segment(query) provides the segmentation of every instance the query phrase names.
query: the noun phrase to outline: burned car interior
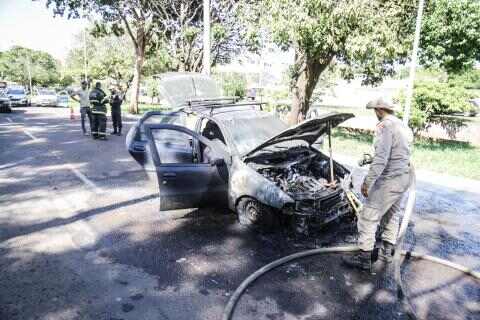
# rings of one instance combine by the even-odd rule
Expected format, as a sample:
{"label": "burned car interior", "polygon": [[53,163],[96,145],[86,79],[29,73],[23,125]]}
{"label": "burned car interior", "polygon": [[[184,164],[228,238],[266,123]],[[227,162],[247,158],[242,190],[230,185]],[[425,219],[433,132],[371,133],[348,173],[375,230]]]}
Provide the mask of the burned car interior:
{"label": "burned car interior", "polygon": [[[352,201],[355,196],[350,189],[350,171],[333,159],[331,140],[331,129],[354,115],[346,113],[330,113],[314,119],[308,120],[290,128],[273,114],[262,110],[262,104],[253,102],[238,102],[236,97],[223,97],[216,93],[209,97],[195,97],[195,84],[190,88],[183,83],[187,96],[182,100],[177,91],[171,101],[178,103],[177,108],[169,112],[147,112],[129,131],[126,142],[128,151],[145,169],[156,172],[159,188],[160,210],[195,208],[221,204],[236,212],[241,224],[254,226],[271,225],[282,217],[290,217],[299,232],[306,232],[309,225],[324,224],[348,214],[354,213],[355,205]],[[321,139],[328,136],[330,154],[325,154],[313,145]],[[194,76],[187,74],[173,77],[176,82],[180,80],[195,83]],[[210,84],[202,87],[213,89],[214,85]],[[198,80],[207,81],[204,76]]]}

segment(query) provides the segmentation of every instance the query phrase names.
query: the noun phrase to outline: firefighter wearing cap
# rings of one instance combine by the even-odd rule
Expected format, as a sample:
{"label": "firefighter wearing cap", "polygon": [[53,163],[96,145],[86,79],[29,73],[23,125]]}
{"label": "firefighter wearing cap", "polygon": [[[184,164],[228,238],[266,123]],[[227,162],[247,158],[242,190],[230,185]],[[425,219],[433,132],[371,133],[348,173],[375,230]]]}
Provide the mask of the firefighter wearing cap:
{"label": "firefighter wearing cap", "polygon": [[375,237],[378,226],[382,225],[383,229],[381,236],[382,243],[378,255],[379,259],[388,262],[392,261],[400,220],[402,200],[409,186],[411,170],[410,166],[411,144],[413,140],[413,136],[409,128],[404,125],[402,121],[394,115],[394,105],[381,98],[372,101],[367,104],[367,109],[373,109],[379,121],[376,129],[374,143],[374,156],[367,175],[361,187],[361,191],[366,200],[363,209],[359,215],[357,225],[359,235],[358,244],[360,250],[356,255],[344,257],[343,262],[349,266],[366,270],[371,270],[371,254],[375,245]]}
{"label": "firefighter wearing cap", "polygon": [[91,106],[92,120],[92,135],[94,139],[98,139],[98,138],[106,140],[107,139],[106,135],[107,109],[106,105],[108,101],[108,98],[105,93],[101,88],[101,83],[97,82],[94,89],[90,92],[89,97],[90,102]]}
{"label": "firefighter wearing cap", "polygon": [[122,130],[121,107],[123,100],[123,96],[117,88],[112,86],[113,87],[110,87],[111,94],[109,102],[111,106],[111,115],[113,130],[112,134],[119,135],[121,135]]}

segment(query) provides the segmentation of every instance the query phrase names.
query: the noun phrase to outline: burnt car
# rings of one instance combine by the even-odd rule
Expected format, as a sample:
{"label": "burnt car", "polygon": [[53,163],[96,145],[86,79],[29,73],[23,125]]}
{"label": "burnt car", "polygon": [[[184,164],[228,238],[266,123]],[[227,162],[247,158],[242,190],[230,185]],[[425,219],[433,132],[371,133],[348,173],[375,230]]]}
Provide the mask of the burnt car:
{"label": "burnt car", "polygon": [[182,209],[216,205],[226,206],[237,212],[240,223],[247,225],[260,225],[269,227],[286,220],[293,221],[297,231],[306,232],[311,224],[324,224],[352,212],[355,204],[350,203],[350,171],[315,147],[314,143],[333,128],[354,115],[345,113],[333,113],[289,127],[274,115],[262,110],[262,104],[247,102],[238,102],[236,98],[221,97],[213,80],[203,75],[191,74],[168,74],[160,80],[160,91],[175,109],[170,112],[147,111],[129,131],[126,140],[127,150],[145,170],[155,172],[158,179],[160,194],[160,210]]}

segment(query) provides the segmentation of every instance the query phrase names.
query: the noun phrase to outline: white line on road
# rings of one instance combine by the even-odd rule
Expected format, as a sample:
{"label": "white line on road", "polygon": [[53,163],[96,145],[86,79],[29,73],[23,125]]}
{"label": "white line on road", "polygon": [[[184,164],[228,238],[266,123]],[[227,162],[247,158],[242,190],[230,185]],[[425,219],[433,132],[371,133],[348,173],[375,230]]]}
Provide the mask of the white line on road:
{"label": "white line on road", "polygon": [[[77,169],[71,165],[68,165],[68,167],[83,183],[89,187],[97,194],[102,194],[103,190],[97,186],[94,182],[89,179]],[[23,129],[24,133],[30,137],[33,141],[38,141],[38,139],[26,129]],[[54,154],[54,156],[60,159],[58,155]]]}
{"label": "white line on road", "polygon": [[23,129],[24,133],[28,136],[34,141],[37,141],[38,140],[35,136],[25,129]]}
{"label": "white line on road", "polygon": [[18,165],[21,164],[25,163],[32,160],[32,158],[31,157],[15,162],[7,163],[0,166],[0,170],[2,170],[6,168],[10,168]]}
{"label": "white line on road", "polygon": [[12,119],[8,117],[6,117],[6,119],[8,122],[13,123]]}
{"label": "white line on road", "polygon": [[103,190],[99,187],[92,181],[89,179],[77,169],[71,165],[68,165],[69,169],[86,185],[90,187],[96,194],[102,194],[103,192]]}

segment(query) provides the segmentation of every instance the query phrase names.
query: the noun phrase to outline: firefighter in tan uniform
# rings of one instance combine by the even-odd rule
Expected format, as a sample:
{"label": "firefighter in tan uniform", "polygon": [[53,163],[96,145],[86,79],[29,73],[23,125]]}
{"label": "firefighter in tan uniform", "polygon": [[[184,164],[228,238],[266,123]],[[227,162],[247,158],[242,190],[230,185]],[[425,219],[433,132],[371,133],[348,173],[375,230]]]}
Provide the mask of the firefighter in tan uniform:
{"label": "firefighter in tan uniform", "polygon": [[366,202],[358,218],[357,226],[359,234],[358,243],[360,250],[356,255],[343,257],[343,262],[349,266],[366,270],[371,270],[371,254],[374,248],[376,231],[380,224],[383,228],[381,236],[382,242],[379,252],[379,259],[388,262],[392,261],[394,248],[399,227],[400,216],[402,212],[401,203],[409,187],[411,170],[410,166],[411,144],[413,140],[413,136],[409,128],[405,126],[401,120],[394,116],[394,105],[381,98],[372,101],[367,104],[367,109],[373,109],[379,121],[376,130],[374,142],[374,156],[367,175],[364,180],[361,189],[362,194],[366,197]]}

